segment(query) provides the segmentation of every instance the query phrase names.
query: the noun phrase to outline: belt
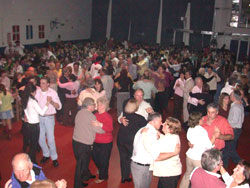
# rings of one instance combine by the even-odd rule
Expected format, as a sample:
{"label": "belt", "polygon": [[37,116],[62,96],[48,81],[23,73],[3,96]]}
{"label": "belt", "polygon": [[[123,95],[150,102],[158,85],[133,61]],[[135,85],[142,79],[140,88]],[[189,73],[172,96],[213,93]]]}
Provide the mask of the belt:
{"label": "belt", "polygon": [[52,114],[50,115],[45,115],[40,117],[47,117],[54,116],[56,114]]}
{"label": "belt", "polygon": [[143,164],[133,161],[135,164],[142,166],[150,166],[150,164]]}

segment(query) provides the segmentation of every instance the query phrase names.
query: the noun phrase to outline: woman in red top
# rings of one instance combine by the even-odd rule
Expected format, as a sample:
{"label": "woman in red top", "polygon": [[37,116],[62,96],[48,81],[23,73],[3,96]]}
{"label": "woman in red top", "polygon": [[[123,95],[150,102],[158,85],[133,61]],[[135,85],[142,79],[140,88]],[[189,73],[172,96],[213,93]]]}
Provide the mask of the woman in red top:
{"label": "woman in red top", "polygon": [[106,111],[108,107],[108,99],[105,97],[100,97],[97,101],[97,113],[95,114],[96,118],[98,121],[98,123],[102,123],[102,129],[106,132],[102,134],[96,134],[96,136],[93,147],[93,152],[92,154],[93,160],[95,164],[99,171],[99,179],[95,180],[95,183],[100,183],[108,179],[108,173],[109,161],[113,144],[113,137],[112,133],[113,129],[113,121],[111,115]]}

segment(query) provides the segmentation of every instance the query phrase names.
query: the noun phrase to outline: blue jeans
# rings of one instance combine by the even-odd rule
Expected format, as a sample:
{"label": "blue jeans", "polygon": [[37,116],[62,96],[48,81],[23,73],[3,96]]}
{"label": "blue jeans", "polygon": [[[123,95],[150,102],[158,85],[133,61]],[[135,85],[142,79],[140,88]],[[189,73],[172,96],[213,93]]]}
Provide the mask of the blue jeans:
{"label": "blue jeans", "polygon": [[[54,116],[40,116],[40,132],[39,143],[43,152],[43,156],[46,157],[51,157],[52,160],[56,160],[58,157],[56,149],[54,134],[55,120]],[[46,142],[46,137],[47,135],[47,139],[48,145]]]}
{"label": "blue jeans", "polygon": [[221,91],[224,86],[224,84],[220,83],[221,84],[217,84],[217,88],[216,93],[214,97],[214,102],[218,103],[219,98]]}
{"label": "blue jeans", "polygon": [[238,164],[240,160],[240,157],[237,152],[237,146],[238,140],[241,134],[242,130],[243,129],[233,129],[234,133],[234,139],[229,141],[226,141],[225,144],[225,148],[223,150],[223,165],[226,167],[228,167],[229,161],[229,159],[233,159],[231,160],[236,164]]}

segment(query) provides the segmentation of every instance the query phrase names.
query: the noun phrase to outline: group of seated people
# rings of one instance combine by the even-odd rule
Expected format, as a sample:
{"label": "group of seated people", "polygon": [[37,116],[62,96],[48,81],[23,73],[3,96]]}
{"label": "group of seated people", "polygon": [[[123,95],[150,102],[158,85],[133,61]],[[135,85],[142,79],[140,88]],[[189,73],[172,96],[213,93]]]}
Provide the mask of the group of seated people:
{"label": "group of seated people", "polygon": [[[7,182],[7,187],[15,182],[21,188],[24,184],[36,187],[41,183],[54,185],[51,181],[35,182],[34,174],[38,168],[42,172],[36,159],[37,148],[41,147],[44,157],[39,161],[42,165],[51,158],[55,168],[59,165],[54,136],[55,118],[61,125],[74,127],[72,146],[77,163],[74,184],[75,188],[84,187],[88,185],[85,181],[97,177],[89,172],[88,166],[91,156],[99,171],[99,177],[94,183],[101,183],[108,179],[108,173],[109,161],[113,144],[113,121],[108,109],[116,107],[119,125],[117,144],[120,156],[121,183],[131,182],[133,177],[135,188],[145,188],[150,187],[152,175],[159,177],[158,187],[177,187],[182,173],[182,166],[179,155],[182,141],[179,136],[182,128],[187,131],[187,137],[189,148],[186,154],[186,171],[180,183],[180,187],[184,188],[190,186],[190,178],[192,187],[217,187],[235,187],[243,184],[249,187],[249,163],[241,159],[237,152],[237,143],[240,137],[245,116],[249,113],[249,105],[248,100],[250,75],[249,60],[246,60],[242,66],[234,65],[232,54],[228,51],[224,50],[209,49],[202,52],[189,52],[188,47],[178,48],[172,47],[168,48],[130,44],[127,50],[119,42],[110,49],[97,43],[88,42],[79,44],[61,43],[54,46],[46,46],[42,48],[35,48],[31,51],[25,50],[22,56],[15,54],[6,54],[0,58],[0,63],[2,71],[0,82],[0,114],[7,138],[11,139],[11,135],[13,112],[12,104],[13,100],[20,103],[22,107],[23,137],[23,151],[29,154],[19,154],[13,158],[13,176],[11,183]],[[18,171],[14,167],[14,163],[18,157],[26,160],[30,164],[29,168],[34,170],[27,170],[26,179],[19,178]],[[229,159],[238,164],[231,178],[226,172],[221,163],[227,168],[229,164]],[[174,99],[173,117],[167,117],[165,123],[161,122],[171,110],[168,104],[169,99]],[[216,179],[215,173],[220,170],[225,183]],[[58,187],[66,187],[65,180],[54,183]],[[44,175],[41,179],[36,180],[42,180],[46,179]],[[11,71],[13,76],[7,76]],[[206,177],[207,181],[203,182]]]}

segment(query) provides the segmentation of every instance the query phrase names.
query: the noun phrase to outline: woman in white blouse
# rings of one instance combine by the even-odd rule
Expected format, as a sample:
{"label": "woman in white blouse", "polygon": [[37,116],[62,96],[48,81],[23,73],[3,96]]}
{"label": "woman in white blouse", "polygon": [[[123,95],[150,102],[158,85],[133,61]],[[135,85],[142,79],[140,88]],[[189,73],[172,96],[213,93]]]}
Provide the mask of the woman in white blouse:
{"label": "woman in white blouse", "polygon": [[[168,158],[164,160],[157,160],[152,163],[149,170],[153,170],[153,175],[159,177],[158,186],[158,188],[176,188],[182,172],[182,166],[179,155],[179,151],[177,155],[171,156]],[[163,131],[164,135],[160,135],[160,137],[156,145],[156,150],[160,153],[168,153],[175,152],[179,144],[180,146],[180,141],[179,134],[181,131],[181,125],[180,121],[174,118],[170,117],[169,118],[168,117],[163,125]]]}
{"label": "woman in white blouse", "polygon": [[213,147],[214,142],[219,135],[220,134],[219,129],[216,128],[213,136],[211,140],[209,139],[207,131],[201,126],[203,124],[202,115],[200,112],[192,112],[189,117],[188,124],[189,128],[187,134],[187,138],[190,147],[186,153],[186,171],[184,175],[180,184],[180,188],[188,188],[190,183],[190,179],[189,178],[191,173],[195,167],[201,167],[201,158],[202,154],[204,151]]}
{"label": "woman in white blouse", "polygon": [[36,86],[31,83],[28,83],[25,88],[22,99],[22,105],[24,110],[25,116],[25,120],[26,122],[24,130],[24,139],[29,141],[30,145],[30,149],[28,153],[30,157],[32,162],[37,164],[36,159],[36,151],[38,143],[40,130],[39,123],[39,115],[44,115],[47,110],[49,105],[51,101],[50,97],[47,98],[47,102],[45,107],[42,110],[35,98],[36,90]]}
{"label": "woman in white blouse", "polygon": [[230,176],[226,170],[222,167],[221,166],[220,172],[224,181],[228,188],[249,188],[250,182],[250,163],[244,160],[241,160],[234,169],[233,172],[234,173]]}

